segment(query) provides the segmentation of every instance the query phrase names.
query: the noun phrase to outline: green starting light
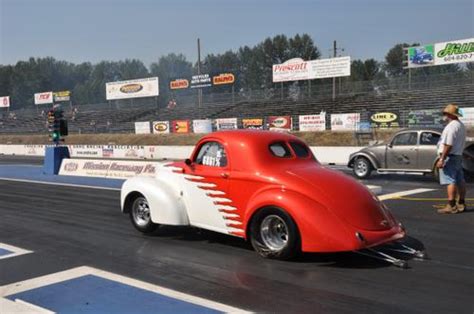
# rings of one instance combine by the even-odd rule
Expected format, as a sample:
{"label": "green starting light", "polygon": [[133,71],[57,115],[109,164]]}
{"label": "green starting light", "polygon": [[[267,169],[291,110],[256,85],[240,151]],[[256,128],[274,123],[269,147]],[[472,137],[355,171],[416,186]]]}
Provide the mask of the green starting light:
{"label": "green starting light", "polygon": [[60,135],[59,131],[54,131],[52,134],[52,140],[55,141],[59,141],[60,137]]}

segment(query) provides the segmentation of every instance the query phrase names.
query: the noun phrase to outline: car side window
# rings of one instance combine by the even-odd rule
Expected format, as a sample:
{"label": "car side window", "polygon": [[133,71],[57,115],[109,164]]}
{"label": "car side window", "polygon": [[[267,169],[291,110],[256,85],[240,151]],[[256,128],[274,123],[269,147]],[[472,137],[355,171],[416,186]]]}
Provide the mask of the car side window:
{"label": "car side window", "polygon": [[417,143],[417,132],[406,132],[408,133],[403,133],[398,135],[393,139],[392,144],[394,146],[403,146],[416,145]]}
{"label": "car side window", "polygon": [[269,145],[269,149],[272,154],[273,155],[277,157],[284,158],[288,158],[292,157],[292,156],[291,152],[285,142],[277,142]]}
{"label": "car side window", "polygon": [[298,158],[305,158],[309,156],[309,152],[307,146],[303,144],[296,142],[290,142],[289,144]]}
{"label": "car side window", "polygon": [[421,134],[420,141],[420,145],[437,145],[438,142],[440,138],[440,135],[436,133],[430,132],[422,132]]}
{"label": "car side window", "polygon": [[202,145],[199,151],[195,161],[196,164],[214,167],[223,167],[227,166],[228,161],[227,156],[225,149],[221,144],[217,142],[212,141],[206,143]]}

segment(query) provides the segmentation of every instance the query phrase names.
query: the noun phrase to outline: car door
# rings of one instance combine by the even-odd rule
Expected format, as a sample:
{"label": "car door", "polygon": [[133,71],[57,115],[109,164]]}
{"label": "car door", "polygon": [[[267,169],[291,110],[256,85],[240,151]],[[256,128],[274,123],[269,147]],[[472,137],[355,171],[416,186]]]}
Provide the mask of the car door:
{"label": "car door", "polygon": [[387,145],[386,154],[386,159],[387,169],[414,170],[418,168],[418,132],[414,131],[405,132],[398,134],[394,137],[389,145]]}
{"label": "car door", "polygon": [[216,141],[208,141],[201,144],[188,171],[186,171],[188,183],[184,189],[186,206],[191,225],[197,226],[211,230],[227,233],[227,228],[219,210],[219,202],[225,201],[228,191],[229,185],[228,180],[230,172],[230,165],[224,145]]}
{"label": "car door", "polygon": [[418,154],[418,165],[421,170],[425,170],[429,171],[433,170],[434,163],[437,157],[437,145],[440,138],[440,134],[436,132],[430,131],[423,131],[420,135],[419,147]]}

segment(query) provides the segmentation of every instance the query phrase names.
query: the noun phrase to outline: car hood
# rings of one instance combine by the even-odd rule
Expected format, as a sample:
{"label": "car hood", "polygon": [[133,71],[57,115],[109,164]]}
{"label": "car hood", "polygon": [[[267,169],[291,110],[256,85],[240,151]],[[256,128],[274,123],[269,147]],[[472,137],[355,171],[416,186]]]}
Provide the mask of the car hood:
{"label": "car hood", "polygon": [[303,181],[306,188],[301,191],[319,202],[318,195],[323,196],[325,206],[338,217],[357,228],[368,230],[384,230],[392,227],[395,222],[391,218],[384,206],[363,184],[343,173],[320,166],[317,167],[311,166],[287,170],[286,173],[299,181]]}

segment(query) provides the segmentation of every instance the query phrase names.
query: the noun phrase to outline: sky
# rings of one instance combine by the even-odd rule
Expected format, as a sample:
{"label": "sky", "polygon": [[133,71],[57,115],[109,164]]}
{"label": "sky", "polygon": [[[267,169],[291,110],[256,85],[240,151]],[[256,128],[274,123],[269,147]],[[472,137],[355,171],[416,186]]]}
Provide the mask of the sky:
{"label": "sky", "polygon": [[417,42],[424,44],[474,37],[474,0],[271,0],[127,0],[0,0],[0,64],[12,64],[29,58],[50,56],[75,63],[134,58],[142,60],[147,66],[158,60],[160,56],[173,52],[182,53],[191,61],[197,61],[196,39],[201,38],[202,55],[222,53],[230,49],[235,50],[244,45],[252,46],[271,36],[282,34],[293,36],[297,33],[309,33],[325,58],[330,56],[333,40],[337,40],[339,47],[344,48],[343,55],[349,55],[354,59],[374,58],[382,61],[389,48],[400,42]]}

